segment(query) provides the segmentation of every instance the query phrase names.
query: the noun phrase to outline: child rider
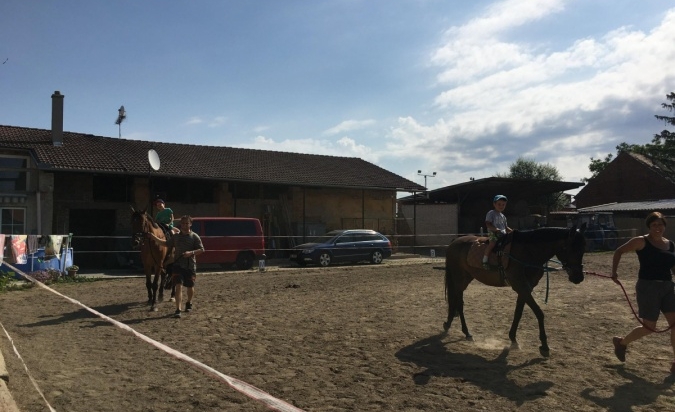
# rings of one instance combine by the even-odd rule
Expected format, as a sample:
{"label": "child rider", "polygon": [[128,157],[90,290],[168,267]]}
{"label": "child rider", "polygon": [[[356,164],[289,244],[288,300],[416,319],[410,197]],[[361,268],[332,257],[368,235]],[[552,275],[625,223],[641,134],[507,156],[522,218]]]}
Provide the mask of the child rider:
{"label": "child rider", "polygon": [[482,262],[485,269],[489,269],[488,260],[489,255],[493,249],[498,239],[505,235],[507,233],[512,232],[512,229],[508,227],[506,218],[503,212],[507,204],[508,198],[503,195],[496,195],[493,199],[493,209],[488,212],[485,219],[485,223],[488,231],[489,243],[485,250]]}

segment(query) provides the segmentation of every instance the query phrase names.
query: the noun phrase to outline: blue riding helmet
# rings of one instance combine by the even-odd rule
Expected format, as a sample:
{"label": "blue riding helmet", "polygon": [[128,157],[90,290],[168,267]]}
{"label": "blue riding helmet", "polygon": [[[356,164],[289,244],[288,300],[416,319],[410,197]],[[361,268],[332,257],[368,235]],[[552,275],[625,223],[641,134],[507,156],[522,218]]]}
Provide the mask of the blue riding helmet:
{"label": "blue riding helmet", "polygon": [[493,203],[498,202],[496,201],[501,200],[508,201],[507,197],[503,195],[496,195],[493,199]]}

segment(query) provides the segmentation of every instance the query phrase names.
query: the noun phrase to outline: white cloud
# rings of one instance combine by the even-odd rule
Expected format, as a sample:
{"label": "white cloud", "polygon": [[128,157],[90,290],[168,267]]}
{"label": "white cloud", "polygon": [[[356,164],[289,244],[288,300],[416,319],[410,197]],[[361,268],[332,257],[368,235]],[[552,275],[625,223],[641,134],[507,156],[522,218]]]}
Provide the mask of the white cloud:
{"label": "white cloud", "polygon": [[357,157],[373,163],[377,163],[380,157],[380,153],[374,151],[367,146],[359,144],[351,138],[344,137],[334,142],[329,140],[321,139],[302,139],[294,140],[288,139],[279,141],[263,136],[257,136],[254,140],[252,144],[240,144],[235,146],[237,147],[264,150],[325,155],[333,156],[338,155],[342,157]]}
{"label": "white cloud", "polygon": [[324,131],[323,134],[326,135],[334,135],[361,129],[374,125],[376,123],[375,120],[370,119],[366,120],[348,120],[344,121],[337,125]]}
{"label": "white cloud", "polygon": [[187,126],[205,124],[206,122],[207,127],[212,128],[221,126],[227,122],[227,116],[217,116],[207,121],[203,118],[198,116],[193,116],[183,124]]}
{"label": "white cloud", "polygon": [[227,117],[223,116],[218,116],[214,118],[209,122],[208,127],[212,128],[219,127],[223,125],[227,122]]}
{"label": "white cloud", "polygon": [[258,134],[268,130],[271,128],[269,126],[261,125],[253,128],[253,131]]}
{"label": "white cloud", "polygon": [[194,125],[203,123],[203,120],[199,117],[196,116],[192,117],[185,122],[184,125]]}
{"label": "white cloud", "polygon": [[626,118],[639,115],[647,125],[654,117],[644,116],[644,107],[659,108],[660,101],[655,100],[671,91],[675,78],[672,68],[675,64],[675,9],[670,10],[659,25],[647,33],[621,26],[601,37],[577,39],[561,50],[547,50],[542,45],[511,42],[507,40],[509,30],[564,11],[565,1],[544,1],[508,0],[491,7],[483,14],[464,25],[448,29],[446,42],[431,55],[431,63],[439,68],[438,85],[441,89],[434,100],[440,117],[428,125],[412,116],[402,117],[390,132],[386,151],[401,158],[424,157],[449,173],[465,176],[468,169],[475,178],[487,177],[504,170],[522,154],[532,154],[536,161],[556,165],[565,179],[576,181],[588,176],[589,151],[599,157],[611,152],[620,141],[632,142],[641,136],[628,135],[622,124]]}

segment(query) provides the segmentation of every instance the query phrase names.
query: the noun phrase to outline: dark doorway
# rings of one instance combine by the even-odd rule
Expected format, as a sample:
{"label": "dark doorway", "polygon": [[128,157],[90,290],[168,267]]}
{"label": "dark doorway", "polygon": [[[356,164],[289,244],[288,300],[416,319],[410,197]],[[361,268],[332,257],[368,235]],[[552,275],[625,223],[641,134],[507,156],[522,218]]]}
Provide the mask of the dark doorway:
{"label": "dark doorway", "polygon": [[116,224],[116,210],[71,209],[69,215],[69,230],[73,235],[72,243],[74,258],[74,263],[84,271],[95,269],[113,268],[118,267],[115,250],[116,242],[114,235]]}

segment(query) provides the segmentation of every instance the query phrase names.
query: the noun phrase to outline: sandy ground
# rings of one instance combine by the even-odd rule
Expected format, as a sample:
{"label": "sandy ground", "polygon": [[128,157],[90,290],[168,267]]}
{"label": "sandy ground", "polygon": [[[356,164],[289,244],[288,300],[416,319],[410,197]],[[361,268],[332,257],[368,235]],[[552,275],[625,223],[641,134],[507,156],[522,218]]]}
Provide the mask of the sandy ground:
{"label": "sandy ground", "polygon": [[[447,311],[443,293],[443,259],[386,260],[382,265],[360,265],[325,268],[272,268],[264,273],[254,271],[199,275],[194,311],[181,319],[172,319],[173,303],[163,302],[158,312],[148,312],[143,278],[131,278],[55,286],[57,290],[229,376],[243,380],[296,407],[308,411],[441,411],[513,411],[571,410],[582,411],[675,411],[675,379],[668,372],[673,356],[665,333],[650,335],[630,347],[625,365],[614,358],[611,336],[627,333],[637,323],[620,287],[606,278],[589,275],[581,285],[572,285],[561,272],[551,274],[548,303],[544,305],[546,278],[534,291],[545,312],[551,357],[539,356],[536,320],[527,307],[519,329],[520,350],[509,350],[508,334],[516,296],[511,290],[472,283],[465,293],[466,317],[474,342],[464,340],[456,319],[447,335],[441,329]],[[267,407],[72,303],[41,288],[0,294],[0,322],[4,325],[47,401],[58,411],[264,411]],[[48,411],[4,333],[0,341],[10,378],[9,387],[22,412]],[[609,274],[611,254],[592,254],[585,258],[586,270]],[[625,256],[621,276],[629,296],[633,298],[636,258]]]}

